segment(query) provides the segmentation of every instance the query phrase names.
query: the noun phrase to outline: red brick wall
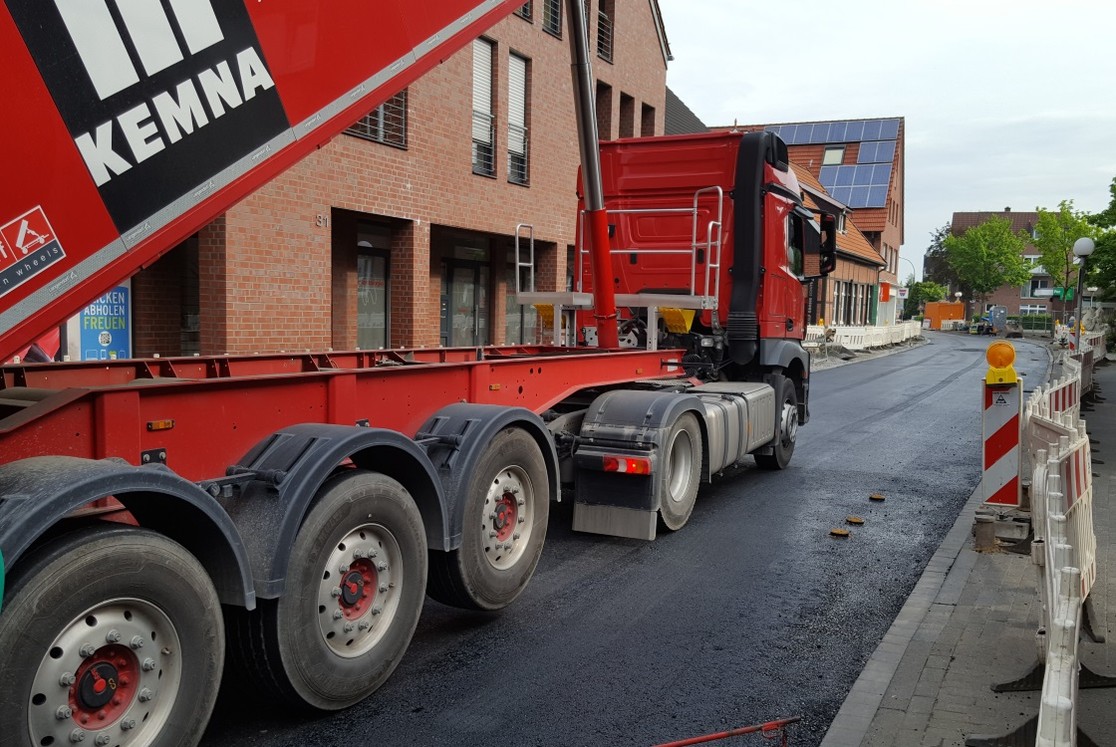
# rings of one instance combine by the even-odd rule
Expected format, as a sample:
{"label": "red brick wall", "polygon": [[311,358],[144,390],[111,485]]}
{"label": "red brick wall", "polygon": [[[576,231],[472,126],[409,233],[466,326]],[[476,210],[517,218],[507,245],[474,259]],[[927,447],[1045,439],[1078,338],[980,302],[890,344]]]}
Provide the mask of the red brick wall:
{"label": "red brick wall", "polygon": [[186,290],[184,281],[189,275],[190,252],[196,252],[196,240],[191,240],[170,251],[147,269],[134,277],[131,285],[133,329],[132,338],[132,353],[135,357],[168,356],[184,355],[182,347],[182,323],[183,295]]}
{"label": "red brick wall", "polygon": [[[353,292],[348,275],[340,265],[349,261],[349,251],[335,235],[346,231],[337,214],[364,214],[396,219],[390,269],[392,346],[437,345],[439,340],[440,264],[430,259],[430,228],[433,224],[510,237],[519,221],[533,225],[536,242],[563,247],[574,242],[578,153],[568,41],[542,32],[538,5],[534,24],[513,16],[502,21],[485,37],[495,42],[496,177],[477,176],[471,172],[472,48],[454,55],[409,88],[408,149],[402,150],[342,134],[233,208],[200,235],[202,353],[242,352],[350,346],[356,338],[353,319],[333,319],[332,308],[349,308],[346,297],[335,305],[333,295]],[[640,112],[652,108],[657,134],[661,134],[665,96],[665,65],[651,15],[651,5],[641,0],[618,0],[613,65],[593,57],[595,76],[612,87],[613,111],[618,110],[621,93],[631,97]],[[507,55],[512,51],[529,58],[529,187],[507,182]],[[539,290],[565,288],[565,252],[552,252],[540,272]],[[504,277],[504,240],[494,243],[492,279]],[[503,310],[492,296],[493,338],[503,338]],[[614,119],[609,127],[614,134],[620,127]]]}

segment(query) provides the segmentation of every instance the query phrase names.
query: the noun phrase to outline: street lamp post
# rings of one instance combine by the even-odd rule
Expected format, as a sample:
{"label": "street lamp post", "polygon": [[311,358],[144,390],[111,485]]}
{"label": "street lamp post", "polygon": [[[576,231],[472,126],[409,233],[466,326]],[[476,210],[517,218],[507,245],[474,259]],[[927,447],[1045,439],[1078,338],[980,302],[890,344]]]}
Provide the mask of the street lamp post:
{"label": "street lamp post", "polygon": [[1077,310],[1075,318],[1075,351],[1080,355],[1081,349],[1082,305],[1082,297],[1088,257],[1092,254],[1095,248],[1095,244],[1093,240],[1087,237],[1083,237],[1076,240],[1073,246],[1073,252],[1080,260],[1076,290],[1077,296]]}
{"label": "street lamp post", "polygon": [[[898,259],[906,262],[912,267],[912,284],[917,281],[917,271],[913,261],[899,255]],[[902,318],[905,304],[901,303],[897,303],[896,316],[897,320]],[[907,286],[908,298],[910,295],[910,286]]]}

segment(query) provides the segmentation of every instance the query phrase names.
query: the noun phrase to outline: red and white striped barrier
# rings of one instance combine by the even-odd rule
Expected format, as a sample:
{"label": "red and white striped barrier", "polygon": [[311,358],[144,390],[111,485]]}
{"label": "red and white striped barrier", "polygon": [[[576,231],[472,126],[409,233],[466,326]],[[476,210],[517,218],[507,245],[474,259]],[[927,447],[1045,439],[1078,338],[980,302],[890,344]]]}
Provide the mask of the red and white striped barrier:
{"label": "red and white striped barrier", "polygon": [[982,426],[983,430],[983,480],[985,502],[996,506],[1017,507],[1021,504],[1020,462],[1021,444],[1021,396],[1019,383],[991,384],[985,383],[984,390]]}

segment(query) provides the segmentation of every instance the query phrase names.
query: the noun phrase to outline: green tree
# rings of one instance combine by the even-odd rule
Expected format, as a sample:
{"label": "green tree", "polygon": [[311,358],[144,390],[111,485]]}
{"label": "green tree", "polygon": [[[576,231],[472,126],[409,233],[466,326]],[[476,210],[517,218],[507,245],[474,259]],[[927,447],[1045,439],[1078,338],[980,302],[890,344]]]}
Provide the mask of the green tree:
{"label": "green tree", "polygon": [[968,286],[983,304],[989,294],[1003,285],[1023,285],[1030,277],[1029,269],[1022,255],[1029,239],[1023,232],[1013,233],[1010,219],[992,215],[987,221],[969,229],[959,236],[952,235],[945,237],[942,243],[947,255],[949,265],[963,285]]}
{"label": "green tree", "polygon": [[947,252],[944,244],[945,240],[951,233],[951,226],[948,222],[931,232],[931,242],[924,256],[924,280],[930,280],[941,284],[947,287],[961,285],[956,273],[949,264]]}
{"label": "green tree", "polygon": [[913,275],[908,283],[909,293],[904,302],[903,314],[904,318],[909,318],[919,313],[927,302],[939,301],[945,298],[947,287],[932,281],[913,282]]}
{"label": "green tree", "polygon": [[[1035,227],[1036,235],[1032,242],[1040,252],[1040,264],[1053,279],[1057,295],[1061,297],[1062,317],[1066,318],[1073,310],[1073,302],[1066,299],[1065,289],[1076,289],[1078,274],[1078,265],[1074,262],[1073,246],[1076,240],[1084,236],[1093,237],[1097,233],[1096,228],[1087,219],[1086,214],[1074,210],[1072,201],[1062,200],[1056,212],[1038,208],[1038,219]],[[1062,294],[1057,294],[1057,289],[1063,289]]]}
{"label": "green tree", "polygon": [[1111,199],[1109,206],[1102,212],[1087,217],[1088,222],[1099,230],[1095,238],[1096,246],[1093,255],[1089,258],[1086,283],[1099,287],[1099,297],[1107,301],[1116,300],[1116,177],[1110,184]]}

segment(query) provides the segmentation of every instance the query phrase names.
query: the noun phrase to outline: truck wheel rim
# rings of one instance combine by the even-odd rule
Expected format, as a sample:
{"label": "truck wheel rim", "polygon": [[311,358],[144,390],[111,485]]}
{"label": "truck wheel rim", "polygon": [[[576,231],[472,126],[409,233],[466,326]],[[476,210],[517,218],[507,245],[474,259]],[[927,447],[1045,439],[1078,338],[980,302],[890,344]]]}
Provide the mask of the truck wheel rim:
{"label": "truck wheel rim", "polygon": [[34,677],[28,709],[31,743],[35,745],[59,745],[82,742],[94,745],[147,745],[161,732],[176,700],[182,674],[180,641],[174,625],[163,611],[151,603],[135,599],[115,599],[90,608],[67,623],[48,649]]}
{"label": "truck wheel rim", "polygon": [[366,653],[379,642],[390,628],[398,608],[403,574],[402,552],[393,534],[383,526],[368,523],[350,531],[333,548],[323,570],[318,599],[318,616],[320,632],[326,644],[333,653],[346,658],[355,658]]}
{"label": "truck wheel rim", "polygon": [[533,528],[533,488],[529,477],[523,469],[517,466],[509,466],[500,471],[494,478],[486,496],[482,510],[484,514],[481,523],[485,558],[494,569],[506,570],[514,566],[523,556],[530,541]]}
{"label": "truck wheel rim", "polygon": [[693,460],[693,445],[688,432],[684,430],[679,430],[672,439],[668,453],[670,474],[669,479],[669,497],[672,502],[679,503],[685,498],[690,479]]}
{"label": "truck wheel rim", "polygon": [[781,440],[784,445],[789,445],[795,442],[798,424],[797,409],[793,403],[785,402],[783,408],[783,412],[781,432]]}

